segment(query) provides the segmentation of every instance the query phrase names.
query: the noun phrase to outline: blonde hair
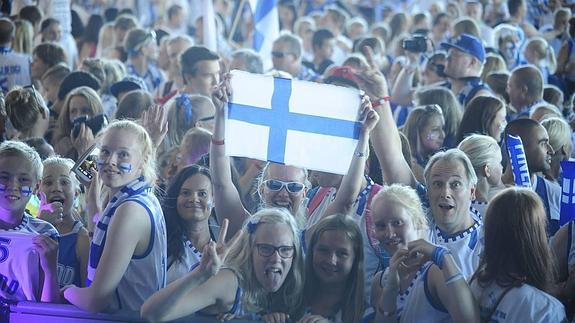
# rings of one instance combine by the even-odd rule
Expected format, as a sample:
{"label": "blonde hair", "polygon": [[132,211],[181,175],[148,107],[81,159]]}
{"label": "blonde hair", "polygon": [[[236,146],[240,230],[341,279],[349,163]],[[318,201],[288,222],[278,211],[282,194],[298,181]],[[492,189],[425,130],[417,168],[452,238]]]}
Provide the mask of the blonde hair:
{"label": "blonde hair", "polygon": [[48,111],[44,100],[38,91],[31,87],[23,88],[19,87],[12,90],[6,95],[5,102],[5,107],[8,118],[16,130],[22,132],[26,132],[32,129],[41,118],[48,118]]}
{"label": "blonde hair", "polygon": [[33,148],[22,142],[16,141],[6,141],[0,144],[0,159],[4,157],[11,156],[18,156],[24,158],[32,164],[32,171],[34,172],[33,176],[36,181],[38,181],[41,179],[43,171],[43,166],[42,161],[39,155]]}
{"label": "blonde hair", "polygon": [[25,54],[32,55],[32,51],[34,47],[34,31],[33,27],[31,23],[27,21],[22,19],[14,20],[15,33],[12,45],[14,51]]}
{"label": "blonde hair", "polygon": [[[188,164],[195,163],[205,154],[209,153],[211,143],[212,133],[205,129],[197,127],[188,130],[184,136],[180,145],[180,153],[184,150],[188,152],[188,156],[181,156]],[[181,149],[185,147],[187,149]]]}
{"label": "blonde hair", "polygon": [[[242,304],[249,312],[260,312],[267,309],[267,304],[280,304],[282,310],[290,314],[296,313],[300,307],[304,281],[303,272],[304,261],[301,244],[299,230],[294,218],[287,210],[278,208],[267,208],[259,211],[246,220],[245,227],[240,240],[233,246],[225,260],[226,266],[234,270],[238,277],[238,283],[242,290]],[[260,284],[254,272],[253,253],[256,248],[255,235],[262,223],[275,224],[286,224],[291,232],[295,250],[291,267],[284,282],[278,291],[270,295]]]}
{"label": "blonde hair", "polygon": [[[60,166],[65,167],[71,172],[72,169],[75,163],[72,159],[68,158],[64,158],[59,156],[51,156],[53,157],[49,157],[43,161],[43,165],[44,169],[45,170],[50,167],[56,167]],[[76,188],[80,186],[80,182],[78,179],[75,174],[71,173],[72,182],[73,182]]]}
{"label": "blonde hair", "polygon": [[141,150],[143,162],[142,163],[143,168],[142,173],[146,182],[151,185],[154,186],[157,178],[155,151],[151,138],[145,128],[135,122],[128,120],[115,120],[105,127],[97,138],[101,143],[106,134],[112,130],[125,130],[134,134],[137,138]]}
{"label": "blonde hair", "polygon": [[554,49],[548,44],[546,40],[541,37],[532,37],[527,40],[524,46],[524,52],[531,50],[535,55],[536,62],[531,62],[532,64],[536,64],[538,67],[543,62],[543,66],[548,68],[550,74],[554,74],[556,70],[557,66]]}
{"label": "blonde hair", "polygon": [[477,134],[472,134],[461,141],[457,148],[465,153],[468,157],[475,170],[476,176],[482,174],[482,169],[485,165],[492,166],[500,162],[495,156],[501,155],[501,150],[496,140],[489,136]]}
{"label": "blonde hair", "polygon": [[393,185],[384,186],[374,197],[372,201],[372,210],[374,206],[381,201],[386,201],[390,203],[397,204],[406,210],[410,216],[415,229],[420,233],[419,236],[423,238],[429,227],[428,220],[424,213],[419,196],[413,188],[400,184],[391,184]]}
{"label": "blonde hair", "polygon": [[563,147],[570,148],[566,151],[571,151],[572,144],[571,137],[572,133],[571,128],[567,122],[560,118],[556,117],[553,117],[542,120],[541,124],[547,131],[549,138],[549,143],[555,152],[559,151]]}
{"label": "blonde hair", "polygon": [[215,112],[215,108],[210,98],[202,95],[193,95],[181,94],[187,96],[192,108],[191,119],[187,125],[186,120],[180,116],[180,111],[185,108],[182,103],[180,103],[178,98],[179,96],[167,102],[168,114],[168,122],[171,126],[168,128],[168,132],[165,140],[169,147],[177,146],[181,144],[184,136],[188,130],[196,127],[198,121],[204,117],[203,113],[206,109],[210,109]]}
{"label": "blonde hair", "polygon": [[504,59],[500,55],[492,53],[488,53],[486,56],[486,60],[481,74],[481,80],[486,81],[487,76],[492,73],[499,72],[507,72],[507,65]]}

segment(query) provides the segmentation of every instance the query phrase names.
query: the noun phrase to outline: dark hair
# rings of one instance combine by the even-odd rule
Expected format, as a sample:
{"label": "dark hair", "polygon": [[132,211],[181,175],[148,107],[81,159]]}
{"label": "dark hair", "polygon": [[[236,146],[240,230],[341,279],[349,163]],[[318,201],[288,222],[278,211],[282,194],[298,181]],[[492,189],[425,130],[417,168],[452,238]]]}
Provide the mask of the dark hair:
{"label": "dark hair", "polygon": [[517,81],[519,86],[524,86],[527,88],[527,92],[528,98],[533,100],[542,99],[543,93],[544,81],[541,73],[538,68],[533,65],[526,65],[515,68],[512,72],[512,76],[515,75],[515,80]]}
{"label": "dark hair", "polygon": [[324,41],[331,39],[332,39],[336,36],[330,31],[326,29],[319,29],[314,32],[314,33],[312,37],[312,44],[313,48],[319,47],[317,48],[323,47]]}
{"label": "dark hair", "polygon": [[433,20],[432,25],[434,27],[440,23],[442,18],[446,17],[447,18],[449,19],[449,15],[448,14],[444,12],[439,12],[441,13],[437,14]]}
{"label": "dark hair", "polygon": [[114,22],[117,17],[119,13],[119,10],[116,8],[107,8],[106,10],[105,8],[104,14],[105,22]]}
{"label": "dark hair", "polygon": [[[39,155],[42,161],[53,155],[54,153],[53,147],[43,138],[41,137],[36,137],[34,138],[29,138],[23,141],[27,144],[27,145],[33,148]],[[53,150],[47,149],[46,145],[50,147]]]}
{"label": "dark hair", "polygon": [[11,42],[13,37],[14,37],[15,31],[15,26],[14,24],[10,19],[6,18],[0,18],[0,44],[5,44]]}
{"label": "dark hair", "polygon": [[198,165],[189,165],[180,170],[171,180],[167,188],[166,193],[162,201],[162,209],[166,220],[167,238],[167,244],[168,258],[171,262],[167,264],[168,268],[173,262],[182,260],[184,251],[184,246],[182,238],[184,234],[185,225],[177,210],[177,201],[181,188],[186,180],[197,174],[201,174],[207,177],[211,181],[211,175],[209,169]]}
{"label": "dark hair", "polygon": [[57,19],[50,17],[44,20],[43,20],[40,26],[40,32],[43,32],[53,24],[57,24],[60,25],[60,21]]}
{"label": "dark hair", "polygon": [[497,98],[489,96],[479,96],[474,98],[469,102],[459,125],[456,137],[456,144],[460,143],[465,137],[471,134],[480,134],[489,136],[489,128],[495,116],[500,109],[505,109],[505,103]]}
{"label": "dark hair", "polygon": [[67,63],[67,58],[63,48],[59,45],[54,43],[43,43],[36,46],[33,51],[33,55],[35,55],[45,63],[49,68],[59,63]]}
{"label": "dark hair", "polygon": [[182,68],[182,74],[189,74],[194,76],[197,70],[196,63],[206,60],[219,60],[220,58],[218,54],[212,51],[205,47],[201,46],[192,46],[187,49],[181,54],[180,59],[180,65]]}
{"label": "dark hair", "polygon": [[545,85],[544,87],[543,96],[543,100],[556,106],[561,109],[563,108],[564,95],[562,91],[557,87],[553,85]]}
{"label": "dark hair", "polygon": [[502,287],[519,287],[525,283],[548,293],[556,274],[555,261],[547,241],[546,228],[547,222],[545,209],[539,196],[529,188],[507,188],[496,195],[489,203],[484,220],[485,246],[479,267],[472,279],[477,278],[480,285],[485,286],[493,282]]}
{"label": "dark hair", "polygon": [[19,13],[20,18],[28,21],[34,26],[39,23],[42,19],[42,13],[40,9],[36,6],[32,5],[28,6],[26,6],[21,9]]}
{"label": "dark hair", "polygon": [[122,14],[118,16],[117,17],[114,23],[114,29],[131,30],[129,29],[137,28],[137,21],[135,17],[133,15],[129,14]]}
{"label": "dark hair", "polygon": [[101,15],[94,14],[90,16],[83,34],[83,42],[98,43],[100,30],[104,24],[104,20]]}
{"label": "dark hair", "polygon": [[523,0],[508,0],[507,3],[508,9],[510,16],[514,16],[518,11],[520,7],[524,2]]}
{"label": "dark hair", "polygon": [[83,22],[76,10],[71,9],[73,10],[70,10],[71,14],[71,35],[72,35],[74,39],[78,39],[82,37],[85,31],[85,27]]}
{"label": "dark hair", "polygon": [[172,17],[183,10],[183,7],[177,4],[173,4],[168,8],[167,13],[168,20],[172,19]]}
{"label": "dark hair", "polygon": [[500,96],[508,104],[510,100],[508,93],[506,92],[506,88],[510,75],[506,72],[493,72],[488,74],[485,79],[485,83],[493,90],[495,94]]}

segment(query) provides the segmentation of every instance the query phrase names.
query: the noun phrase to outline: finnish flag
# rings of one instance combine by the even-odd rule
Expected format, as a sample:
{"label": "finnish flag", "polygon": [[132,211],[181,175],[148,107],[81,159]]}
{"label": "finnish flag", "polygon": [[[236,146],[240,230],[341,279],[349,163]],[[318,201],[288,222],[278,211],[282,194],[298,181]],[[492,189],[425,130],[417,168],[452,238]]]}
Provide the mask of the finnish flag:
{"label": "finnish flag", "polygon": [[246,157],[327,172],[339,174],[347,173],[359,136],[361,125],[358,121],[360,105],[360,95],[358,90],[330,85],[260,75],[237,71],[232,71],[231,84],[233,93],[227,108],[225,141],[226,155],[231,156]]}
{"label": "finnish flag", "polygon": [[560,222],[560,226],[570,221],[575,219],[575,161],[570,160],[568,161],[561,161],[562,177],[562,184],[561,203]]}

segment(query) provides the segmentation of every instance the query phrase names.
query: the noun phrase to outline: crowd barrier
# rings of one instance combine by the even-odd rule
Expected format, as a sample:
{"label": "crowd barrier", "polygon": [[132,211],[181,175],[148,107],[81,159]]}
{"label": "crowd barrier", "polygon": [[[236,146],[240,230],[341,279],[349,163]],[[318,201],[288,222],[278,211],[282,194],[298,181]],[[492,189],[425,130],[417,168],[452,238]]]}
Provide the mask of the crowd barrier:
{"label": "crowd barrier", "polygon": [[[9,305],[4,312],[0,311],[4,317],[0,318],[0,322],[5,323],[102,323],[119,323],[146,322],[141,320],[138,313],[134,312],[124,312],[111,314],[101,313],[94,314],[83,311],[72,305],[43,303],[29,302],[18,302],[20,303]],[[220,322],[213,318],[194,315],[177,321],[179,323],[187,322],[192,323],[211,323]],[[251,321],[240,320],[232,320],[228,322],[249,323]]]}

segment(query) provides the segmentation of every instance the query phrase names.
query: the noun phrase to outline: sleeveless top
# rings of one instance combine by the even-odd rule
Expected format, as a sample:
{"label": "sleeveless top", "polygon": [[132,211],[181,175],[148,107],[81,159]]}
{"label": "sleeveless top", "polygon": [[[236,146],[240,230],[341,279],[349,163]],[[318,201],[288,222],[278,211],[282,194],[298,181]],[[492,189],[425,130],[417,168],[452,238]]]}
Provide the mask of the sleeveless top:
{"label": "sleeveless top", "polygon": [[[432,299],[428,284],[428,273],[432,263],[428,261],[420,268],[406,290],[398,293],[396,300],[397,318],[398,322],[452,322],[451,318],[449,314],[442,304],[438,304]],[[388,276],[381,274],[380,286],[384,288],[384,276]]]}
{"label": "sleeveless top", "polygon": [[146,209],[151,222],[150,241],[147,249],[143,255],[133,255],[123,276],[116,289],[111,307],[112,310],[124,309],[125,310],[138,311],[146,299],[150,297],[153,293],[166,286],[166,276],[167,248],[165,223],[160,203],[152,192],[152,188],[140,177],[119,190],[112,198],[103,213],[95,229],[91,245],[88,272],[87,287],[91,284],[104,249],[109,224],[117,208],[123,203],[128,201],[137,203]]}
{"label": "sleeveless top", "polygon": [[82,223],[79,221],[75,221],[71,232],[64,234],[60,236],[58,259],[57,269],[58,275],[58,281],[60,288],[72,284],[77,286],[81,286],[81,266],[76,251],[78,231],[82,228]]}

